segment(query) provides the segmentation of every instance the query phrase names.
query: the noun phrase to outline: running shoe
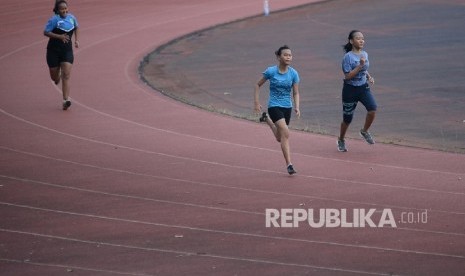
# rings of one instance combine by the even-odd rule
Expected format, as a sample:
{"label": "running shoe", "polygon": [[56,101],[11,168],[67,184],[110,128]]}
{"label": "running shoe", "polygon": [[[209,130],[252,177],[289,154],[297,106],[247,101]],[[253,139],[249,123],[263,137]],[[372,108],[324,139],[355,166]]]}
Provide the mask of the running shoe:
{"label": "running shoe", "polygon": [[290,176],[291,175],[292,175],[296,173],[296,171],[294,169],[292,164],[290,164],[289,166],[288,164],[287,170]]}
{"label": "running shoe", "polygon": [[342,140],[338,139],[337,144],[339,153],[340,152],[347,152],[347,149],[345,144],[345,140]]}
{"label": "running shoe", "polygon": [[372,145],[376,143],[375,142],[372,136],[371,135],[368,131],[363,131],[363,129],[361,129],[360,132],[360,136],[365,139],[365,140],[367,143]]}
{"label": "running shoe", "polygon": [[63,102],[63,110],[67,110],[71,105],[71,101],[67,100]]}
{"label": "running shoe", "polygon": [[266,122],[267,118],[267,113],[265,112],[264,111],[262,115],[259,119],[259,121],[262,122]]}

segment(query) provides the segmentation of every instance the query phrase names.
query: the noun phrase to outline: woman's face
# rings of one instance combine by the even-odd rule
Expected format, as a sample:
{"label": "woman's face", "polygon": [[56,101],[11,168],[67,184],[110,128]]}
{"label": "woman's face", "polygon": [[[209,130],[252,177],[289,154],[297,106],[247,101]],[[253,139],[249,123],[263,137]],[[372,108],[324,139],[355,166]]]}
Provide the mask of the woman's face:
{"label": "woman's face", "polygon": [[278,58],[279,62],[287,65],[291,64],[292,60],[292,53],[290,49],[285,49],[281,51],[281,55]]}
{"label": "woman's face", "polygon": [[59,13],[60,17],[61,17],[65,18],[68,13],[68,7],[66,3],[60,3],[58,7],[58,15]]}
{"label": "woman's face", "polygon": [[358,49],[363,49],[364,43],[364,37],[362,33],[361,32],[358,32],[354,33],[353,37],[350,41],[354,48],[360,50]]}

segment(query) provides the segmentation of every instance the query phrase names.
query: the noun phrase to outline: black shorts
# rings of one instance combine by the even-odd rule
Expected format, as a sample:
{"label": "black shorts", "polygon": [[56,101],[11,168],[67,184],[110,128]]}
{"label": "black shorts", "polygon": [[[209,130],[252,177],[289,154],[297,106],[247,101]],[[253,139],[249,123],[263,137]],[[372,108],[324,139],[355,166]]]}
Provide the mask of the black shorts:
{"label": "black shorts", "polygon": [[292,112],[292,106],[291,108],[277,107],[269,107],[268,109],[268,113],[270,118],[273,122],[274,123],[281,119],[285,119],[286,125],[289,125]]}
{"label": "black shorts", "polygon": [[356,107],[358,102],[361,102],[365,107],[367,111],[376,111],[377,107],[376,101],[371,92],[369,85],[365,84],[361,86],[354,86],[344,83],[342,94],[343,119],[346,124],[350,124],[352,121]]}
{"label": "black shorts", "polygon": [[66,62],[73,64],[74,60],[73,50],[63,50],[51,49],[47,49],[46,59],[47,61],[48,67],[51,68],[59,67],[61,63]]}

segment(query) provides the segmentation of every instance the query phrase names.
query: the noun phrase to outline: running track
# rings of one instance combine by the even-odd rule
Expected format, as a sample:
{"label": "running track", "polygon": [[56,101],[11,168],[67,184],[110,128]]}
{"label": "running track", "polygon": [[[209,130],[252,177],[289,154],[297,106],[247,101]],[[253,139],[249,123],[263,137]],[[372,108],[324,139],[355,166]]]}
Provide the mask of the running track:
{"label": "running track", "polygon": [[[351,151],[346,154],[336,152],[334,138],[297,132],[291,134],[293,161],[299,174],[291,178],[285,173],[282,155],[266,126],[209,113],[174,101],[153,91],[139,80],[137,69],[141,58],[158,46],[182,35],[207,27],[260,13],[261,1],[239,0],[210,0],[186,1],[136,0],[70,1],[70,9],[79,19],[81,26],[81,47],[77,52],[72,77],[72,108],[62,112],[60,92],[49,80],[44,58],[46,41],[42,34],[43,26],[51,14],[52,1],[23,1],[3,0],[0,5],[0,86],[0,120],[2,128],[0,138],[0,275],[336,275],[465,275],[465,155],[384,145],[369,146],[358,140],[351,141]],[[312,228],[303,224],[296,228],[265,228],[265,208],[361,209],[392,210],[397,223],[397,228]],[[416,216],[427,210],[427,223],[403,221],[402,213]],[[274,3],[274,10],[312,1],[287,0]]]}

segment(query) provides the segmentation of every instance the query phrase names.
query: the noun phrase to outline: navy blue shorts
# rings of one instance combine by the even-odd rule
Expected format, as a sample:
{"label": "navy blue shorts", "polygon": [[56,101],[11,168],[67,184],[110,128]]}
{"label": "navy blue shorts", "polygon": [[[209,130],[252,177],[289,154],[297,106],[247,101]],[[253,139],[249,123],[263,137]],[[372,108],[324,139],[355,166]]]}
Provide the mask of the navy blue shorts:
{"label": "navy blue shorts", "polygon": [[342,94],[343,117],[344,123],[350,124],[353,118],[353,115],[356,108],[358,102],[361,102],[365,107],[367,111],[376,111],[377,105],[375,100],[370,90],[368,83],[361,86],[354,86],[344,83]]}
{"label": "navy blue shorts", "polygon": [[286,125],[289,125],[292,111],[292,106],[291,108],[277,107],[269,107],[268,109],[268,113],[270,118],[273,122],[274,123],[279,120],[281,119],[285,119]]}
{"label": "navy blue shorts", "polygon": [[73,50],[67,50],[47,49],[46,57],[47,63],[49,68],[52,68],[59,67],[62,62],[67,62],[73,64],[74,60]]}

